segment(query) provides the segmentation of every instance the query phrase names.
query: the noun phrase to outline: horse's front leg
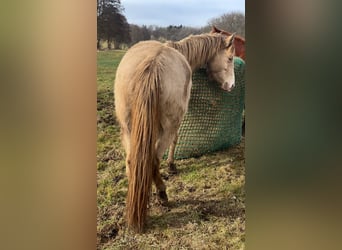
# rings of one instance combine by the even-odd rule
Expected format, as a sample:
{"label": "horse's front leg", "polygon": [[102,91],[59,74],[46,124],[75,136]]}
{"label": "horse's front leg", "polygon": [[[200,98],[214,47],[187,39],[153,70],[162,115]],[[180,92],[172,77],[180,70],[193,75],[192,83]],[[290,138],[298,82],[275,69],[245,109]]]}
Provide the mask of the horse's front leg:
{"label": "horse's front leg", "polygon": [[177,132],[174,137],[169,149],[168,157],[167,162],[168,167],[169,171],[169,173],[173,174],[177,174],[177,170],[176,166],[174,162],[174,155],[175,149],[178,139],[178,132]]}

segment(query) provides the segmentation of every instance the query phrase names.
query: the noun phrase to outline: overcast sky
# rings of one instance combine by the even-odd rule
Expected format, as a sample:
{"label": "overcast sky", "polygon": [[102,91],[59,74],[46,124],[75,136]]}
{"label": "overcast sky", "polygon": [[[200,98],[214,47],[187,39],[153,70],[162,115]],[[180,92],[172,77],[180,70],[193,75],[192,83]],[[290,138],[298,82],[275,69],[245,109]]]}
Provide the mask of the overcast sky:
{"label": "overcast sky", "polygon": [[211,18],[219,17],[220,15],[234,11],[245,13],[245,0],[121,0],[121,3],[125,10],[124,13],[129,23],[141,25],[156,25],[161,26],[176,25],[180,25],[180,24],[188,26],[197,27],[205,26]]}

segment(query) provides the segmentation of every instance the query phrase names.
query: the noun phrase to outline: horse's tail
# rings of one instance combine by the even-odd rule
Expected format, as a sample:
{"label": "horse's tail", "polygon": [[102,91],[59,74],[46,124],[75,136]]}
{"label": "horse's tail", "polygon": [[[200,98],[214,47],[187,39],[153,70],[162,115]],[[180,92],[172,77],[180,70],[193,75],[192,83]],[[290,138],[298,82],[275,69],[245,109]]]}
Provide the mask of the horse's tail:
{"label": "horse's tail", "polygon": [[127,222],[129,227],[133,229],[137,232],[142,232],[147,214],[147,208],[151,191],[154,166],[158,161],[156,149],[156,143],[159,132],[159,104],[160,78],[162,67],[158,56],[153,58],[147,58],[140,63],[136,70],[137,73],[133,76],[132,80],[133,86],[131,122],[131,135],[129,159],[128,163],[129,167],[129,180],[126,207]]}

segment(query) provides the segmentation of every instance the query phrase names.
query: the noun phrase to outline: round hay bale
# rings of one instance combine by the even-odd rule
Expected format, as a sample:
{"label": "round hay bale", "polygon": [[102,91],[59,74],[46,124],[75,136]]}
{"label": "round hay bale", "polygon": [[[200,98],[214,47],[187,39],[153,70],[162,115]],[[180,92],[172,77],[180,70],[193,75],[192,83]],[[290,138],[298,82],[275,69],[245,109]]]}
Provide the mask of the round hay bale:
{"label": "round hay bale", "polygon": [[231,92],[227,92],[221,89],[218,83],[209,81],[205,69],[201,69],[193,73],[193,83],[188,110],[180,127],[178,141],[175,151],[175,159],[181,159],[200,156],[207,153],[224,149],[237,144],[241,141],[242,133],[242,115],[244,107],[245,87],[245,62],[241,59],[235,56],[234,60],[235,72],[235,87]]}

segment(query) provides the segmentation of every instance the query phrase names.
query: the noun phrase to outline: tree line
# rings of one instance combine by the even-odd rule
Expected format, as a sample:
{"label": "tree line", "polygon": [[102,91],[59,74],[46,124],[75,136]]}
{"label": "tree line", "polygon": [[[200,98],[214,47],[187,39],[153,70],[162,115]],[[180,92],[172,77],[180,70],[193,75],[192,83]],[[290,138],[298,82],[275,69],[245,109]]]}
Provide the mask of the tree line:
{"label": "tree line", "polygon": [[198,28],[180,25],[170,25],[166,27],[162,27],[155,25],[148,26],[144,25],[140,26],[135,24],[128,24],[127,20],[123,13],[124,9],[120,0],[97,0],[97,49],[103,49],[102,42],[106,42],[108,50],[112,48],[116,49],[124,47],[129,47],[140,41],[147,40],[158,40],[163,42],[169,40],[173,41],[180,40],[192,34],[199,34],[209,32],[213,24],[224,30],[231,32],[236,32],[238,35],[245,36],[245,15],[239,12],[233,12],[224,14],[219,17],[209,20],[206,26]]}

